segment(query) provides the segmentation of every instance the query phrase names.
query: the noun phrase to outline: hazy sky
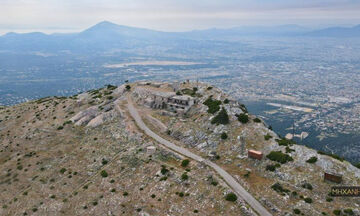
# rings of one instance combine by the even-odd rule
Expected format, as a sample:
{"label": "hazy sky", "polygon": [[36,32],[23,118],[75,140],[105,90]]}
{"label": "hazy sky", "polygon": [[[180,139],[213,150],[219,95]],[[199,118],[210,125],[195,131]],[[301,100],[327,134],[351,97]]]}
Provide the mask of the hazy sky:
{"label": "hazy sky", "polygon": [[216,27],[228,27],[248,25],[268,25],[297,24],[311,26],[334,25],[349,25],[360,24],[360,0],[93,0],[92,0],[0,0],[0,33],[11,31],[30,31],[39,30],[47,32],[58,32],[79,31],[104,20],[114,22],[118,24],[142,27],[170,31],[178,31]]}

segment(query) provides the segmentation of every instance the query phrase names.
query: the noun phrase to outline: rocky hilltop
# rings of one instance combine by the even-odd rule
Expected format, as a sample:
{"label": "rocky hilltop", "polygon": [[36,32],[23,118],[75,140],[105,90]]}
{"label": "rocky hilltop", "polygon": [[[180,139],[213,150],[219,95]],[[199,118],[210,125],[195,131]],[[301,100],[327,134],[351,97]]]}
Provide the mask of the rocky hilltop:
{"label": "rocky hilltop", "polygon": [[[48,97],[10,107],[0,107],[0,215],[257,215],[257,209],[239,194],[219,172],[208,165],[211,161],[229,174],[265,208],[273,215],[359,215],[360,203],[359,198],[333,197],[329,194],[331,186],[342,185],[360,185],[360,170],[340,158],[310,149],[280,137],[260,119],[248,113],[245,106],[217,88],[204,83],[188,82],[176,83],[138,82],[115,86],[109,86],[70,97]],[[163,139],[187,150],[204,160],[198,161],[160,143],[141,129],[129,109],[129,103],[135,107],[146,127]],[[326,173],[331,176],[324,180]]]}

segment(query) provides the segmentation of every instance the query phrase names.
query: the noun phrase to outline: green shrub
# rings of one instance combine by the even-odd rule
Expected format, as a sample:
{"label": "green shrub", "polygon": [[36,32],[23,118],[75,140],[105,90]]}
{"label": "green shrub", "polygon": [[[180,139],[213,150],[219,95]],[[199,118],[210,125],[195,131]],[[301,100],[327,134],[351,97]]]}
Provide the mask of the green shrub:
{"label": "green shrub", "polygon": [[200,212],[196,209],[192,212],[196,213]]}
{"label": "green shrub", "polygon": [[343,158],[339,156],[334,154],[328,153],[322,151],[318,151],[318,153],[322,155],[326,155],[338,160],[342,162],[343,160],[344,162],[344,158]]}
{"label": "green shrub", "polygon": [[131,86],[130,85],[126,85],[125,87],[127,91],[128,89],[128,92],[131,88]]}
{"label": "green shrub", "polygon": [[288,146],[286,146],[285,151],[286,149],[286,153],[296,152],[295,151],[295,149],[292,149]]}
{"label": "green shrub", "polygon": [[210,96],[203,104],[207,106],[208,106],[208,108],[207,112],[213,114],[220,110],[220,107],[221,101],[217,100],[213,100]]}
{"label": "green shrub", "polygon": [[109,162],[105,159],[102,159],[102,164],[105,165]]}
{"label": "green shrub", "polygon": [[343,210],[344,212],[345,213],[349,215],[354,215],[354,213],[352,209],[345,209]]}
{"label": "green shrub", "polygon": [[61,170],[60,168],[60,173],[64,174],[66,172],[66,168],[62,168]]}
{"label": "green shrub", "polygon": [[226,98],[223,102],[224,104],[228,104],[229,102],[230,101]]}
{"label": "green shrub", "polygon": [[164,165],[161,170],[161,173],[164,175],[168,173],[169,171]]}
{"label": "green shrub", "polygon": [[253,121],[257,123],[261,123],[261,120],[259,118],[255,118]]}
{"label": "green shrub", "polygon": [[225,109],[223,107],[222,109],[218,114],[218,115],[213,118],[211,122],[213,124],[222,124],[224,125],[229,123],[229,118],[227,113]]}
{"label": "green shrub", "polygon": [[231,192],[227,194],[226,193],[225,200],[229,201],[234,202],[237,200],[237,196],[233,193]]}
{"label": "green shrub", "polygon": [[294,214],[300,214],[302,212],[298,209],[295,209],[293,210]]}
{"label": "green shrub", "polygon": [[123,192],[123,196],[128,196],[128,192],[124,191],[126,192]]}
{"label": "green shrub", "polygon": [[289,155],[285,154],[280,151],[273,151],[269,153],[266,157],[271,160],[274,161],[278,162],[282,164],[285,164],[286,162],[293,161],[293,158]]}
{"label": "green shrub", "polygon": [[206,88],[208,89],[206,90],[210,90],[214,87],[210,86]]}
{"label": "green shrub", "polygon": [[270,187],[272,188],[272,189],[284,196],[286,194],[284,193],[288,193],[290,192],[289,190],[282,187],[280,183],[276,183]]}
{"label": "green shrub", "polygon": [[295,144],[295,141],[289,140],[285,139],[287,138],[282,138],[280,139],[276,139],[276,140],[280,146],[286,146],[290,145]]}
{"label": "green shrub", "polygon": [[102,170],[101,173],[100,173],[103,178],[104,178],[108,177],[108,173],[104,170]]}
{"label": "green shrub", "polygon": [[157,195],[153,194],[152,193],[151,198],[155,198],[156,196]]}
{"label": "green shrub", "polygon": [[276,168],[280,167],[280,164],[275,164],[273,165],[267,165],[266,168],[267,171],[275,171],[276,169]]}
{"label": "green shrub", "polygon": [[112,90],[114,90],[118,87],[113,85],[108,84],[107,87],[107,89]]}
{"label": "green shrub", "polygon": [[332,202],[333,200],[333,198],[329,197],[327,197],[326,200],[328,202]]}
{"label": "green shrub", "polygon": [[341,210],[337,209],[333,211],[333,214],[336,215],[340,215],[341,214]]}
{"label": "green shrub", "polygon": [[65,127],[61,126],[60,126],[56,129],[59,130],[61,130]]}
{"label": "green shrub", "polygon": [[179,90],[178,92],[177,90],[176,95],[182,95],[182,94]]}
{"label": "green shrub", "polygon": [[242,113],[237,116],[239,121],[244,124],[246,124],[249,120],[249,118],[247,114],[243,113]]}
{"label": "green shrub", "polygon": [[313,189],[312,185],[309,183],[306,183],[302,184],[302,187],[306,189],[311,190]]}
{"label": "green shrub", "polygon": [[181,166],[183,167],[187,167],[189,165],[190,161],[189,159],[184,159],[183,161],[182,159]]}
{"label": "green shrub", "polygon": [[221,135],[221,139],[225,140],[226,138],[227,140],[228,136],[224,131]]}
{"label": "green shrub", "polygon": [[312,203],[313,202],[311,198],[307,197],[303,199],[305,200],[304,201],[307,203]]}
{"label": "green shrub", "polygon": [[264,138],[266,141],[271,139],[273,137],[269,134],[266,134],[264,137]]}
{"label": "green shrub", "polygon": [[160,178],[159,181],[166,181],[168,179],[166,178],[168,177],[164,176]]}
{"label": "green shrub", "polygon": [[214,186],[217,186],[218,184],[218,182],[214,180],[212,180],[210,184]]}
{"label": "green shrub", "polygon": [[187,173],[183,173],[181,176],[181,178],[183,181],[188,180],[189,177],[188,177]]}
{"label": "green shrub", "polygon": [[355,164],[355,168],[356,167],[360,169],[360,163],[356,163],[358,164]]}
{"label": "green shrub", "polygon": [[318,158],[314,156],[312,157],[305,162],[309,163],[316,163],[318,159],[316,159]]}

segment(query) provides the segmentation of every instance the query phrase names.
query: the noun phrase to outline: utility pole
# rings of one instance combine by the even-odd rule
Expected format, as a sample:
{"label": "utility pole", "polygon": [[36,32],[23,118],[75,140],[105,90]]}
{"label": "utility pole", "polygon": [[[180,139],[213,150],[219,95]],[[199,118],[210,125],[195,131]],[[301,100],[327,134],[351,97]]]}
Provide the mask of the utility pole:
{"label": "utility pole", "polygon": [[242,134],[237,137],[238,140],[240,144],[240,152],[241,150],[240,154],[242,155],[245,155],[245,146],[246,142],[245,139],[246,135],[243,131]]}

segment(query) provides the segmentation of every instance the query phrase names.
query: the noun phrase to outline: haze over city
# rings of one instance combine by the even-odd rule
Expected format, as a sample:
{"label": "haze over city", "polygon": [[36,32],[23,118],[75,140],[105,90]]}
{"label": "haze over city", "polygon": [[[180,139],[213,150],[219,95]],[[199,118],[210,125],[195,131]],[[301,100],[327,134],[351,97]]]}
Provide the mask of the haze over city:
{"label": "haze over city", "polygon": [[226,28],[240,26],[262,25],[269,26],[291,24],[296,24],[314,28],[319,27],[326,27],[338,25],[348,26],[360,23],[360,2],[355,0],[295,0],[291,1],[279,0],[272,1],[262,0],[228,0],[220,1],[212,0],[188,1],[177,1],[155,0],[151,1],[139,0],[106,0],[102,1],[88,0],[71,1],[67,0],[2,0],[0,11],[0,32],[4,33],[12,31],[22,32],[39,31],[50,33],[57,32],[74,32],[82,30],[95,23],[106,20],[119,24],[165,31],[187,31],[196,29],[217,28]]}

